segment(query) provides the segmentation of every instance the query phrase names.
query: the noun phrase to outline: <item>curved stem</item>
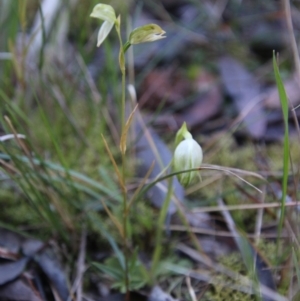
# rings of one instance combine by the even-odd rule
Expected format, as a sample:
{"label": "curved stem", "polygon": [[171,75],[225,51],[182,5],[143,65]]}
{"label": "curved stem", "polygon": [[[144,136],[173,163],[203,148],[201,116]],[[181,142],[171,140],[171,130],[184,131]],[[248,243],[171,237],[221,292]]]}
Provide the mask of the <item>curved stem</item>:
{"label": "curved stem", "polygon": [[[136,199],[137,199],[144,194],[151,188],[159,182],[160,182],[171,177],[184,173],[195,171],[206,170],[212,170],[224,172],[234,176],[259,192],[262,193],[262,191],[241,177],[236,173],[229,169],[219,168],[215,166],[211,166],[207,167],[206,166],[202,166],[200,167],[186,170],[176,171],[178,172],[173,172],[164,176],[154,179],[151,183],[145,186],[136,197]],[[248,175],[255,176],[259,176],[252,173]],[[261,177],[258,177],[262,180],[265,180]]]}
{"label": "curved stem", "polygon": [[124,44],[123,49],[124,54],[125,54],[127,50],[128,50],[131,45],[129,41],[128,41]]}

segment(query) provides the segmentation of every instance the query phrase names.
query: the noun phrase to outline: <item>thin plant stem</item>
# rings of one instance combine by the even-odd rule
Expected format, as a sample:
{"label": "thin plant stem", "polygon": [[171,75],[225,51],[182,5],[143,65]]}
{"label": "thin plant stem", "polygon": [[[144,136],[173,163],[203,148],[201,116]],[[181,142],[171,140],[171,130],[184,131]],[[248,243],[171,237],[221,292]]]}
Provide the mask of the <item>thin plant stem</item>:
{"label": "thin plant stem", "polygon": [[124,66],[124,70],[121,70],[122,74],[122,88],[121,111],[121,120],[122,134],[125,128],[125,89],[126,79],[125,68]]}
{"label": "thin plant stem", "polygon": [[[124,274],[125,278],[126,296],[126,301],[129,301],[130,299],[128,269],[128,263],[129,257],[128,259],[129,254],[127,236],[127,216],[128,218],[127,209],[127,195],[125,183],[126,171],[126,159],[125,152],[121,152],[122,154],[122,176],[124,185],[123,194],[123,239],[124,251],[125,265]],[[125,129],[125,71],[124,69],[124,73],[122,69],[122,95],[121,110],[122,134]]]}
{"label": "thin plant stem", "polygon": [[[128,268],[129,252],[128,241],[127,224],[128,218],[127,220],[128,215],[127,210],[127,196],[126,187],[123,191],[123,241],[124,253],[125,263],[124,274],[125,278],[126,296],[126,301],[130,301],[129,283],[129,279],[128,275],[129,271]],[[124,181],[125,179],[126,165],[126,160],[125,155],[126,154],[122,153],[122,176]]]}
{"label": "thin plant stem", "polygon": [[[128,271],[129,252],[127,226],[128,221],[127,204],[127,193],[125,184],[126,172],[126,160],[125,151],[121,151],[122,167],[122,176],[124,185],[124,189],[122,190],[123,194],[123,239],[124,255],[125,261],[124,274],[125,278],[126,296],[126,301],[130,301],[129,280],[129,274],[128,276],[129,270]],[[125,62],[124,60],[124,65],[120,67],[122,75],[122,82],[121,115],[121,130],[122,136],[125,129],[125,95],[126,91],[125,89],[126,79],[126,75]],[[120,49],[123,53],[122,54],[125,60],[124,49],[123,51],[122,40],[120,36]]]}
{"label": "thin plant stem", "polygon": [[173,179],[170,177],[168,180],[168,189],[160,214],[158,222],[158,226],[156,234],[155,244],[155,248],[152,260],[151,275],[151,280],[154,285],[154,283],[155,273],[161,256],[162,248],[162,236],[164,228],[164,223],[166,219],[166,214],[167,216],[169,205],[172,197],[173,191],[173,187],[172,189],[173,183]]}

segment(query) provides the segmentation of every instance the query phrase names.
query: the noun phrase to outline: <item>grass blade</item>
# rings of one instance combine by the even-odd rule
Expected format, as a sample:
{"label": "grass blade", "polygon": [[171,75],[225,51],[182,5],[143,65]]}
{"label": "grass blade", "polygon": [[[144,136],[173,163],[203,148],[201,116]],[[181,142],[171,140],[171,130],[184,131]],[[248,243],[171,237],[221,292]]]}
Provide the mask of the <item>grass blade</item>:
{"label": "grass blade", "polygon": [[273,52],[273,66],[275,77],[282,109],[284,122],[284,139],[283,162],[283,169],[282,186],[281,209],[280,214],[280,218],[278,230],[278,234],[277,245],[278,245],[279,238],[281,234],[283,226],[285,213],[285,205],[287,190],[287,186],[289,166],[289,138],[288,115],[288,101],[285,89],[280,75],[279,70],[276,59],[275,52]]}

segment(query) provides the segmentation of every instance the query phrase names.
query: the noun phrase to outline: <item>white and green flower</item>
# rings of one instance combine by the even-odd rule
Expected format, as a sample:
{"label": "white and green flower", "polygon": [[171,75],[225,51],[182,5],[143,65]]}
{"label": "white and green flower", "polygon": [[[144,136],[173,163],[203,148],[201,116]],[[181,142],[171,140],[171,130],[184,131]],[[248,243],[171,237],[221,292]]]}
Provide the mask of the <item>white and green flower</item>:
{"label": "white and green flower", "polygon": [[130,34],[129,38],[129,42],[131,45],[143,43],[147,42],[151,42],[165,38],[164,34],[166,33],[161,27],[155,24],[146,24],[148,25],[141,26],[133,30]]}
{"label": "white and green flower", "polygon": [[[176,147],[174,154],[174,170],[177,172],[186,170],[199,168],[202,162],[203,158],[203,154],[201,146],[193,139],[191,134],[187,130],[185,122],[178,132],[176,138],[178,144]],[[185,187],[191,184],[197,177],[199,172],[196,170],[194,171],[190,171],[178,174],[177,176],[180,183]],[[180,139],[185,139],[180,142],[178,140]]]}
{"label": "white and green flower", "polygon": [[[113,7],[109,5],[105,4],[98,4],[94,7],[90,16],[104,21],[98,33],[97,42],[98,48],[103,42],[106,38],[112,29],[115,24],[115,26],[121,41],[120,28],[120,16],[117,18]],[[155,24],[148,24],[139,27],[133,30],[130,34],[128,41],[126,42],[122,51],[124,54],[131,45],[154,41],[165,38],[165,31],[159,26]]]}
{"label": "white and green flower", "polygon": [[115,12],[112,6],[104,4],[97,4],[94,8],[90,16],[104,21],[98,33],[97,42],[97,47],[99,47],[106,38],[115,24],[117,19],[116,16]]}

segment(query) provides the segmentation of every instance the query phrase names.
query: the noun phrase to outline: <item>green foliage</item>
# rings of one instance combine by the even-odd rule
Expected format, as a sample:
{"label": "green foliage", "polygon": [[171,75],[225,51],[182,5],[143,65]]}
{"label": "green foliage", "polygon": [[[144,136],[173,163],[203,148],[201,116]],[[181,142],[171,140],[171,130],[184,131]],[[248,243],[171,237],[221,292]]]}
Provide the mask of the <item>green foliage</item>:
{"label": "green foliage", "polygon": [[29,225],[33,227],[38,227],[38,225],[41,225],[41,221],[37,212],[31,209],[29,203],[26,203],[22,197],[15,193],[13,198],[13,188],[8,185],[3,185],[1,190],[0,197],[0,205],[2,209],[0,213],[0,220],[4,223],[17,226],[21,224],[25,225]]}
{"label": "green foliage", "polygon": [[[136,239],[140,241],[140,243],[144,243],[145,246],[150,244],[151,240],[149,236],[152,235],[155,230],[156,226],[153,222],[157,217],[157,210],[150,207],[147,203],[148,202],[145,198],[144,200],[139,200],[131,210],[132,210],[132,214],[130,218],[132,227],[132,235],[133,239]],[[134,225],[139,225],[139,227],[135,227]],[[144,237],[148,237],[147,241]]]}
{"label": "green foliage", "polygon": [[276,60],[275,51],[273,53],[273,65],[275,77],[282,109],[284,122],[284,135],[283,158],[283,167],[282,190],[281,206],[280,217],[280,222],[278,230],[278,244],[279,242],[279,238],[282,231],[284,221],[285,211],[285,204],[287,192],[288,177],[289,167],[289,132],[288,117],[289,113],[288,100],[282,80],[279,71]]}
{"label": "green foliage", "polygon": [[[112,288],[117,289],[122,292],[126,292],[126,285],[124,269],[124,257],[121,263],[117,257],[110,257],[102,264],[95,262],[93,264],[96,268],[105,273],[106,275],[111,277],[113,281]],[[127,274],[129,281],[129,290],[137,290],[146,285],[149,281],[147,272],[145,268],[137,257],[137,249],[132,256],[128,260],[128,269]]]}

